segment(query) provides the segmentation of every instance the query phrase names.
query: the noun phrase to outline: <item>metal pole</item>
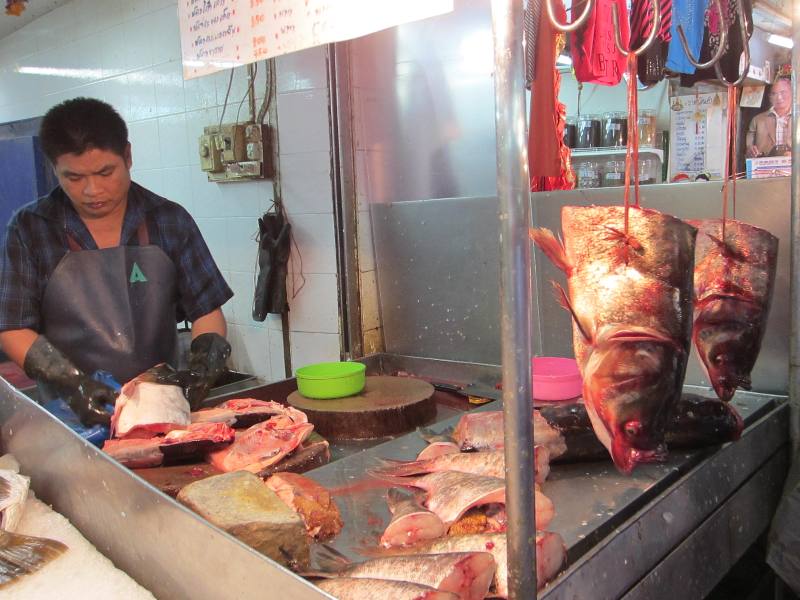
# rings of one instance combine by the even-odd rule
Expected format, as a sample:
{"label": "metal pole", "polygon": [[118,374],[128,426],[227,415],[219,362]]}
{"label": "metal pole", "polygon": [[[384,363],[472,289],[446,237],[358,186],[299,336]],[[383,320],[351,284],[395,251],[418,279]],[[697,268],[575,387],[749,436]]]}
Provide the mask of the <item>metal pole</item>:
{"label": "metal pole", "polygon": [[[792,113],[792,177],[791,184],[790,285],[790,329],[789,376],[790,430],[792,449],[793,473],[797,474],[800,468],[798,462],[800,447],[800,246],[797,242],[797,237],[800,233],[800,128],[798,122],[800,115],[800,96],[798,72],[800,68],[800,0],[794,0],[793,5],[793,34],[794,48],[792,52],[792,86],[793,90]],[[797,475],[791,478],[797,480]]]}
{"label": "metal pole", "polygon": [[534,477],[532,423],[531,364],[531,247],[528,235],[530,219],[530,200],[527,162],[524,63],[522,43],[523,19],[522,0],[492,0],[492,6],[495,70],[494,74],[496,123],[497,183],[499,207],[501,255],[501,320],[503,387],[503,406],[505,421],[506,503],[507,521],[509,600],[528,600],[536,597]]}

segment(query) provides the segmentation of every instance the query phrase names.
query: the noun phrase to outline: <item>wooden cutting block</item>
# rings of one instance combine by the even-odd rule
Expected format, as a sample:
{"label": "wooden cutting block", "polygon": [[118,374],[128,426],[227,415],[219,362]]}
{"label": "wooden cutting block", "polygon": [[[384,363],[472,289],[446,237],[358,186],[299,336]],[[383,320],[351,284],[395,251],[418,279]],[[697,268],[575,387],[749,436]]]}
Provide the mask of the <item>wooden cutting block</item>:
{"label": "wooden cutting block", "polygon": [[[132,469],[135,473],[152,485],[171,497],[176,497],[182,488],[191,483],[223,473],[208,463],[197,463],[158,467],[154,468]],[[326,464],[330,461],[330,450],[328,442],[314,432],[299,448],[278,463],[258,473],[259,477],[266,478],[274,473],[286,471],[290,472],[301,473]]]}
{"label": "wooden cutting block", "polygon": [[367,376],[365,388],[360,394],[343,398],[319,400],[306,398],[298,392],[291,393],[287,400],[289,404],[307,414],[309,422],[313,423],[317,432],[328,439],[369,439],[408,432],[432,420],[436,414],[436,406],[433,399],[434,387],[425,381],[408,377]]}

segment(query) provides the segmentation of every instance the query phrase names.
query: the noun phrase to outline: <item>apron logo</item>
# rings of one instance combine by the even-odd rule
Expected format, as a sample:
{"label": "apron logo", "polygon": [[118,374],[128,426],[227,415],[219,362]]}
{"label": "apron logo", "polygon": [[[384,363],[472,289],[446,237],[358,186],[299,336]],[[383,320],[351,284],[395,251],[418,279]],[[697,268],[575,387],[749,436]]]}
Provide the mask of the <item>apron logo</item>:
{"label": "apron logo", "polygon": [[136,262],[134,262],[131,272],[129,280],[131,284],[139,282],[146,282],[148,281],[144,274]]}

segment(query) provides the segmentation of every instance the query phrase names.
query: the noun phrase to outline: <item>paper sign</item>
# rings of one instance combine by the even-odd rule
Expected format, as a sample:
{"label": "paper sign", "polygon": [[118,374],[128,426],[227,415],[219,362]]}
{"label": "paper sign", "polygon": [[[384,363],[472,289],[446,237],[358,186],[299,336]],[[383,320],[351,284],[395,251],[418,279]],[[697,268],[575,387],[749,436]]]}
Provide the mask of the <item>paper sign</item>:
{"label": "paper sign", "polygon": [[691,95],[672,97],[670,103],[670,129],[669,180],[680,174],[685,175],[692,179],[701,173],[707,172],[714,178],[721,178],[722,164],[720,157],[724,157],[724,151],[725,127],[719,125],[724,122],[724,109],[728,95],[724,92]]}
{"label": "paper sign", "polygon": [[751,86],[743,86],[740,102],[740,107],[760,108],[762,103],[765,89],[765,86],[761,85],[755,85]]}
{"label": "paper sign", "polygon": [[397,25],[453,11],[453,0],[407,0],[392,2],[369,0],[178,0],[184,78],[189,79],[218,71],[316,46],[355,38]]}

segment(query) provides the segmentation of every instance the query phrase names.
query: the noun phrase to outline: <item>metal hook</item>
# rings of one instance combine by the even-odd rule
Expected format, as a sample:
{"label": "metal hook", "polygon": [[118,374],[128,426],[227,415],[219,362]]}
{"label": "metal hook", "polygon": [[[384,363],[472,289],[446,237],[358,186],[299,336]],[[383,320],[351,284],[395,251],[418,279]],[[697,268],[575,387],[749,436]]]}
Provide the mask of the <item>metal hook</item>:
{"label": "metal hook", "polygon": [[678,23],[677,28],[683,49],[689,62],[698,69],[707,69],[717,64],[725,52],[727,40],[727,28],[721,2],[720,0],[713,0],[720,18],[720,32],[719,43],[716,53],[706,62],[700,63],[693,56],[689,47],[682,25]]}
{"label": "metal hook", "polygon": [[639,56],[651,46],[660,29],[661,21],[661,13],[659,0],[651,0],[653,5],[653,22],[650,34],[639,49],[630,51],[623,48],[620,37],[620,32],[619,19],[616,2],[611,5],[612,11],[612,16],[614,27],[614,37],[616,46],[618,50],[622,55],[627,57],[631,52],[636,55]]}
{"label": "metal hook", "polygon": [[751,58],[749,44],[749,37],[747,32],[749,24],[742,0],[737,0],[737,8],[740,19],[740,33],[742,40],[744,56],[744,69],[736,81],[731,83],[726,80],[718,62],[714,66],[715,72],[719,81],[728,87],[735,87],[743,83],[749,72],[751,62]]}
{"label": "metal hook", "polygon": [[564,32],[571,32],[576,30],[583,25],[586,20],[587,20],[593,6],[594,0],[585,0],[586,4],[583,11],[579,17],[571,23],[567,24],[563,24],[558,22],[554,14],[554,10],[552,4],[553,0],[545,0],[548,17],[553,27],[558,30]]}

